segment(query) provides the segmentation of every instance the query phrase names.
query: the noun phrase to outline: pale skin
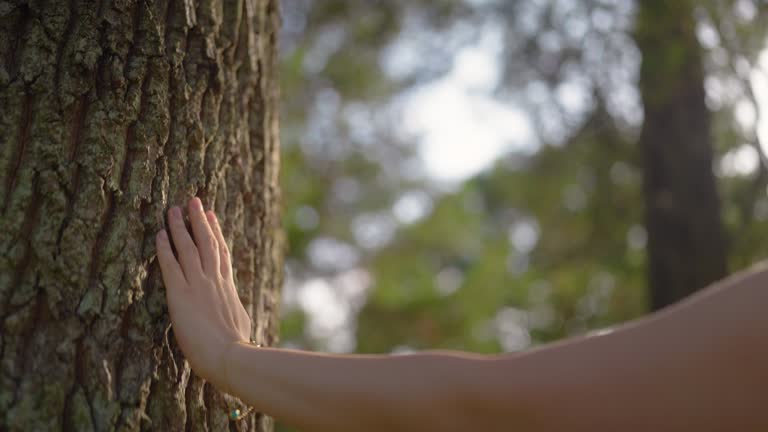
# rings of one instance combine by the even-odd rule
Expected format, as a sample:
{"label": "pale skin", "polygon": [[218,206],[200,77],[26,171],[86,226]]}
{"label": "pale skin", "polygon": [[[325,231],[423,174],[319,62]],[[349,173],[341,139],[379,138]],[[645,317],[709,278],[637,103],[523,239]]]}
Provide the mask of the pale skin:
{"label": "pale skin", "polygon": [[405,355],[335,355],[275,348],[259,348],[249,344],[251,321],[237,296],[227,246],[213,211],[204,212],[199,199],[193,198],[188,204],[192,233],[188,233],[177,207],[169,211],[169,228],[180,258],[174,257],[165,230],[157,234],[156,243],[174,334],[193,370],[223,391],[235,395],[258,410],[307,432],[378,431],[598,431],[768,431],[768,266],[761,265],[728,278],[671,307],[606,332],[573,338],[517,354],[485,355],[446,351],[425,352]]}

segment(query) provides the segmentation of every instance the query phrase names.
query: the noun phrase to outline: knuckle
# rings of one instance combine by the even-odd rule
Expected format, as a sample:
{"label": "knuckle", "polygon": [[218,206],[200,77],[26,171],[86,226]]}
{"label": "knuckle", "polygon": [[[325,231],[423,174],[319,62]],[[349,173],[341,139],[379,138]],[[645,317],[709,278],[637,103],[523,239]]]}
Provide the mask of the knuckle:
{"label": "knuckle", "polygon": [[218,243],[214,237],[209,235],[207,237],[207,244],[210,249],[214,251],[218,249]]}

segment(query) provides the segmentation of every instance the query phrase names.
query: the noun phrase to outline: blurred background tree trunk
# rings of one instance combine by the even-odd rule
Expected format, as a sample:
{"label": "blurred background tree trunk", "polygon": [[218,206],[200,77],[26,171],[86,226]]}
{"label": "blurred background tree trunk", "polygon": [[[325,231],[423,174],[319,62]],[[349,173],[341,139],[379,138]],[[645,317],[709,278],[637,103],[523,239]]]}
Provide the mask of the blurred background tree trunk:
{"label": "blurred background tree trunk", "polygon": [[229,426],[226,411],[243,405],[193,375],[177,347],[169,324],[164,291],[155,257],[154,234],[164,226],[163,214],[170,205],[183,205],[196,194],[219,215],[232,250],[237,284],[242,299],[254,320],[253,339],[271,345],[276,343],[278,324],[277,303],[282,274],[282,248],[278,209],[278,145],[275,72],[278,11],[276,0],[247,1],[54,1],[1,3],[0,11],[0,295],[0,430],[16,431],[201,430],[270,430],[271,419],[258,415]]}
{"label": "blurred background tree trunk", "polygon": [[713,170],[713,149],[709,111],[705,103],[704,78],[701,49],[697,40],[693,6],[690,1],[643,0],[639,2],[636,37],[642,56],[640,75],[640,89],[644,106],[644,121],[640,138],[646,209],[646,224],[648,239],[648,268],[651,306],[654,310],[674,302],[726,275],[726,243],[720,214],[721,210]]}

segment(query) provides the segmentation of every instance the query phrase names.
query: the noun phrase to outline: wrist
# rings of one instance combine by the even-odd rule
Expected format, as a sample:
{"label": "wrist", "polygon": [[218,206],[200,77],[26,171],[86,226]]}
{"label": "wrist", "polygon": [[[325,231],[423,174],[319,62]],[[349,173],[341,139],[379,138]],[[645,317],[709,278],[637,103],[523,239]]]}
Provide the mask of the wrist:
{"label": "wrist", "polygon": [[236,395],[234,384],[238,375],[237,365],[238,365],[237,359],[238,353],[242,347],[248,346],[244,341],[235,341],[227,344],[223,349],[221,365],[222,377],[221,390],[230,395]]}

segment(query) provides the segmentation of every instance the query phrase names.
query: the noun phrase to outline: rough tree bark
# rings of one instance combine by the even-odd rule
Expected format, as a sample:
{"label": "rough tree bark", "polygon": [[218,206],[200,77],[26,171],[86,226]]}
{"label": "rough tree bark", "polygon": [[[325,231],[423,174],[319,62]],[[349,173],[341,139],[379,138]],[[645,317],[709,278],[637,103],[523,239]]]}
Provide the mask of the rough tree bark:
{"label": "rough tree bark", "polygon": [[276,343],[278,290],[281,282],[282,252],[278,210],[278,151],[275,66],[279,19],[276,0],[66,0],[0,2],[0,306],[0,430],[16,431],[201,430],[270,430],[273,421],[258,414],[236,424],[228,423],[227,410],[243,405],[192,375],[172,336],[154,246],[154,234],[164,225],[163,214],[170,205],[183,205],[196,194],[220,216],[232,251],[237,283],[243,301],[254,320],[253,338],[268,345]]}
{"label": "rough tree bark", "polygon": [[696,37],[696,25],[691,1],[642,0],[638,2],[639,9],[636,33],[636,39],[642,55],[640,82],[645,118],[640,138],[643,166],[648,246],[650,302],[654,310],[674,302],[726,275],[726,244],[720,213],[720,205],[712,166],[713,150],[709,113],[705,103],[704,77],[700,47]]}

